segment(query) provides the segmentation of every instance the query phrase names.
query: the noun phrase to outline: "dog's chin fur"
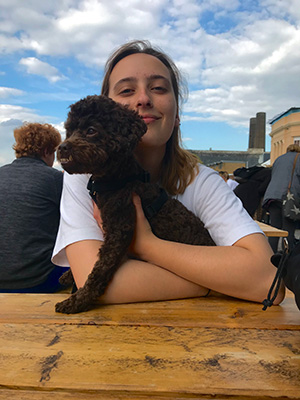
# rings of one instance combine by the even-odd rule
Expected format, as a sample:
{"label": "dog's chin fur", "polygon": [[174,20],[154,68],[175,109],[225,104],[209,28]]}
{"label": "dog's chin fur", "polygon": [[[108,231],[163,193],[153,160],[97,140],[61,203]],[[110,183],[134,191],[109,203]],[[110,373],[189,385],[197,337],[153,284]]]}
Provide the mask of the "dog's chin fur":
{"label": "dog's chin fur", "polygon": [[[143,135],[147,130],[147,126],[137,114],[103,96],[89,96],[71,106],[66,125],[67,137],[58,152],[60,159],[66,159],[71,156],[73,160],[63,166],[70,173],[91,173],[94,180],[101,178],[107,183],[124,180],[125,184],[117,189],[111,190],[112,185],[107,192],[97,194],[96,201],[101,213],[105,235],[105,239],[99,252],[99,257],[84,286],[66,300],[56,304],[56,312],[75,313],[88,310],[97,302],[98,297],[104,293],[112,277],[127,256],[128,251],[134,232],[136,215],[134,206],[132,202],[132,194],[137,193],[141,198],[144,209],[153,205],[161,193],[161,189],[158,185],[125,178],[141,176],[145,173],[134,157],[134,150]],[[159,210],[149,220],[153,232],[159,237],[166,240],[196,245],[214,245],[213,241],[200,220],[177,200],[169,198]],[[88,137],[88,126],[96,127],[96,133]]]}
{"label": "dog's chin fur", "polygon": [[83,142],[77,138],[74,140],[72,136],[63,142],[67,145],[66,149],[61,150],[59,146],[57,153],[57,158],[60,163],[61,161],[62,168],[70,174],[77,173],[81,174],[88,173],[92,174],[102,170],[104,166],[108,159],[108,156],[105,150],[101,149],[98,145],[94,143],[90,144]]}
{"label": "dog's chin fur", "polygon": [[68,162],[64,164],[61,164],[64,170],[70,174],[97,174],[97,176],[101,176],[101,170],[102,172],[105,167],[105,162],[100,161],[100,162],[96,159],[90,159],[86,160],[82,159],[79,159],[72,157],[71,161]]}

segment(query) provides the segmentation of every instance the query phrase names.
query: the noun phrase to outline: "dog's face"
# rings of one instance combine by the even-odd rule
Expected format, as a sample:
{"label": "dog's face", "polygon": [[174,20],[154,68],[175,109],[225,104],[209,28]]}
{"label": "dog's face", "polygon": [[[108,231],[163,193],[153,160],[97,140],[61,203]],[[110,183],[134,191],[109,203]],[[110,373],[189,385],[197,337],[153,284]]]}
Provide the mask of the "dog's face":
{"label": "dog's face", "polygon": [[96,174],[100,176],[105,176],[108,171],[112,172],[122,167],[124,157],[130,156],[140,140],[147,130],[147,126],[135,111],[130,110],[124,106],[117,103],[105,96],[89,96],[71,105],[67,120],[65,123],[66,133],[66,139],[59,147],[57,151],[57,157],[64,169],[69,173],[85,173]]}

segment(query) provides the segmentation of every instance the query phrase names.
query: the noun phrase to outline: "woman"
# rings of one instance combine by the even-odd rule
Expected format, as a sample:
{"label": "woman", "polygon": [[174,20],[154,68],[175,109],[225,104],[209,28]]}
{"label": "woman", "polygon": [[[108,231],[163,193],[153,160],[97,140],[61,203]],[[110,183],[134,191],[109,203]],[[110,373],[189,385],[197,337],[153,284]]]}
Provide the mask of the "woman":
{"label": "woman", "polygon": [[[139,112],[149,129],[136,149],[136,157],[145,170],[150,171],[152,181],[158,181],[170,194],[175,196],[188,208],[200,217],[218,246],[214,247],[193,246],[165,241],[154,236],[144,215],[139,198],[134,198],[137,214],[136,233],[130,249],[136,258],[130,258],[120,267],[100,301],[104,303],[118,303],[161,300],[201,296],[206,295],[210,289],[239,298],[255,301],[262,301],[265,297],[274,276],[274,268],[269,261],[272,253],[267,241],[258,227],[244,210],[240,202],[216,172],[197,163],[197,159],[180,147],[179,113],[180,85],[180,75],[174,63],[162,52],[151,47],[148,42],[137,41],[126,44],[116,51],[108,61],[101,93]],[[99,248],[104,238],[93,215],[93,207],[86,188],[88,177],[80,175],[69,176],[65,174],[61,208],[61,223],[55,248],[53,261],[59,265],[70,265],[78,288],[82,287],[97,258]],[[277,304],[284,298],[283,286],[276,300]]]}

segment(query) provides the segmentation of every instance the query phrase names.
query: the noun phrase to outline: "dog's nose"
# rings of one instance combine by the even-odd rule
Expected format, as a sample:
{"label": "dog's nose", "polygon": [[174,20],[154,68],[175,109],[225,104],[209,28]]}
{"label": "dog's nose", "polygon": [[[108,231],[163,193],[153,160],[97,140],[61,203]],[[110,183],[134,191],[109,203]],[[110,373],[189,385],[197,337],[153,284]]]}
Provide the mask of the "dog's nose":
{"label": "dog's nose", "polygon": [[70,143],[66,142],[62,142],[58,148],[58,152],[62,155],[66,154],[70,151],[71,147]]}

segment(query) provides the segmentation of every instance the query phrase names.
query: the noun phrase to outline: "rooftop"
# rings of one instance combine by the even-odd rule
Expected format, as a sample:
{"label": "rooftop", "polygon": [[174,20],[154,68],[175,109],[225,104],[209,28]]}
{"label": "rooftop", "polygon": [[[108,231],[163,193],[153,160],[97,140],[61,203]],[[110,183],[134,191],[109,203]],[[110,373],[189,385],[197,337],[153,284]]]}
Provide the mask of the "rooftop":
{"label": "rooftop", "polygon": [[293,113],[297,113],[300,112],[300,108],[298,107],[292,107],[287,110],[277,115],[268,121],[268,123],[272,125],[272,124],[276,122],[282,118],[289,115]]}

